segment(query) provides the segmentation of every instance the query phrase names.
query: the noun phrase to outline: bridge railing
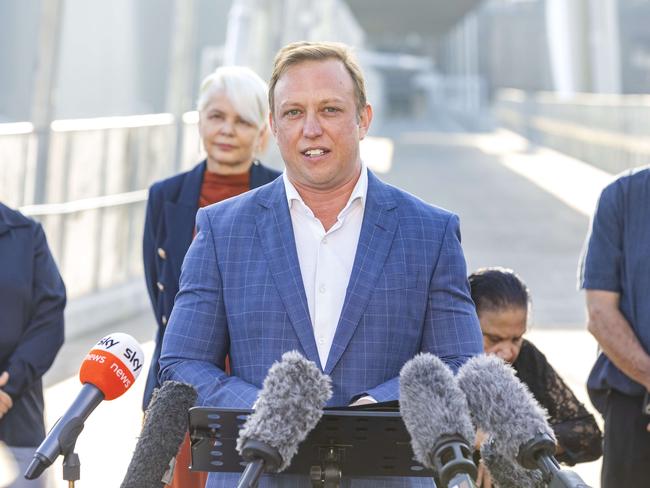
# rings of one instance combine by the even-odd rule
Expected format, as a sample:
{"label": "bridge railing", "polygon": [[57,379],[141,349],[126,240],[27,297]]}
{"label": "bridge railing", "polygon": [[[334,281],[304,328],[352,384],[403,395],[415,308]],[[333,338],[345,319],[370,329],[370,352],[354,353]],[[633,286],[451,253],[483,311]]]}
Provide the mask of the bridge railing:
{"label": "bridge railing", "polygon": [[36,168],[36,138],[30,123],[0,124],[0,201],[40,221],[44,226],[50,246],[64,278],[70,298],[77,298],[122,285],[136,279],[142,281],[141,244],[147,189],[152,182],[185,168],[196,162],[199,156],[195,113],[187,113],[185,119],[182,162],[175,162],[175,122],[171,114],[54,121],[51,126],[50,147],[45,173],[39,176],[45,179],[45,195],[35,196]]}
{"label": "bridge railing", "polygon": [[525,136],[536,143],[553,148],[615,174],[629,168],[650,164],[650,96],[638,95],[578,94],[570,98],[564,98],[551,92],[529,93],[518,90],[502,90],[496,96],[494,106],[495,115],[501,124]]}

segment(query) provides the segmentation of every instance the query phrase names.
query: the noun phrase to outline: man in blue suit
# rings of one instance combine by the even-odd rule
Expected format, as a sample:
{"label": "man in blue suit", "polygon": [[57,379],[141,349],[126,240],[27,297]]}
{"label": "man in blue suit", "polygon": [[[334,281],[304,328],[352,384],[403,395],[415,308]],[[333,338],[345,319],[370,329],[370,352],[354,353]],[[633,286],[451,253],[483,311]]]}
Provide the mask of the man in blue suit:
{"label": "man in blue suit", "polygon": [[[482,351],[482,337],[466,280],[466,266],[460,243],[458,217],[378,180],[360,160],[359,141],[365,137],[372,119],[372,110],[366,99],[363,74],[346,47],[339,44],[298,42],[284,47],[276,57],[269,90],[270,124],[286,166],[283,177],[258,189],[204,209],[197,214],[197,235],[185,258],[179,290],[164,339],[161,358],[161,380],[184,381],[197,387],[200,405],[252,408],[270,366],[286,351],[297,350],[317,364],[333,379],[331,406],[398,400],[398,375],[403,364],[419,352],[433,352],[455,371],[470,357]],[[433,486],[430,479],[347,480],[340,486]],[[282,475],[264,477],[260,486],[309,486],[308,478]],[[211,474],[206,487],[234,486],[236,475]],[[224,374],[225,355],[230,355],[231,376]]]}

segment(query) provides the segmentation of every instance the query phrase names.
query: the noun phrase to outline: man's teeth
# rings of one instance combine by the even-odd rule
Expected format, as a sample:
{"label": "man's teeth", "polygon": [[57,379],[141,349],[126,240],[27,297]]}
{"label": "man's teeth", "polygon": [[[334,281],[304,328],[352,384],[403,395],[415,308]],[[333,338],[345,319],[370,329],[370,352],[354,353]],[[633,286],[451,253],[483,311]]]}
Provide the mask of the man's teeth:
{"label": "man's teeth", "polygon": [[310,157],[323,155],[325,152],[324,150],[320,149],[313,149],[305,151],[305,155],[306,155]]}

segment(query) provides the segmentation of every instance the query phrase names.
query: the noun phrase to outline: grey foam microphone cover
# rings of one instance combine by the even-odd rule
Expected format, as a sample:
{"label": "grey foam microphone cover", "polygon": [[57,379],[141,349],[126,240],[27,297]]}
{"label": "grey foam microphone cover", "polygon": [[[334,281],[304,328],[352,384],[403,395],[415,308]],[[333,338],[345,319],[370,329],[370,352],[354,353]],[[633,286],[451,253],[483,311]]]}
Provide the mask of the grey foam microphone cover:
{"label": "grey foam microphone cover", "polygon": [[281,361],[273,364],[270,368],[257,401],[255,410],[249,417],[240,431],[236,449],[241,453],[245,443],[249,440],[265,443],[277,450],[283,460],[277,472],[287,468],[298,449],[299,443],[303,441],[319,421],[323,414],[323,409],[332,394],[330,378],[321,372],[314,362],[308,360],[295,350],[283,354]]}
{"label": "grey foam microphone cover", "polygon": [[481,456],[491,475],[492,480],[496,483],[499,488],[546,488],[547,485],[544,480],[542,474],[539,470],[529,470],[522,467],[514,460],[508,459],[498,452],[492,442],[488,441],[481,446]]}
{"label": "grey foam microphone cover", "polygon": [[476,426],[487,433],[492,434],[495,445],[499,452],[515,460],[520,446],[530,440],[539,432],[547,433],[555,442],[554,434],[546,419],[547,413],[539,404],[525,385],[516,377],[514,369],[499,358],[493,355],[481,355],[470,359],[459,370],[457,380],[468,401],[470,412]]}
{"label": "grey foam microphone cover", "polygon": [[188,411],[195,403],[197,396],[195,389],[191,386],[183,383],[172,381],[167,381],[158,389],[154,391],[150,404],[145,414],[144,425],[121,488],[159,488],[163,487],[162,478],[169,465],[170,461],[177,453],[188,428]]}
{"label": "grey foam microphone cover", "polygon": [[546,411],[540,406],[526,386],[516,377],[514,369],[498,357],[491,355],[480,355],[471,359],[460,368],[457,377],[458,383],[467,397],[470,412],[475,426],[490,435],[490,441],[481,447],[481,453],[488,468],[499,485],[523,488],[545,486],[541,483],[542,473],[535,469],[527,475],[517,462],[520,447],[541,432],[547,433],[555,442],[555,436],[546,419]]}
{"label": "grey foam microphone cover", "polygon": [[416,356],[405,364],[400,373],[400,409],[403,420],[411,437],[411,443],[416,459],[427,468],[434,469],[430,456],[432,449],[444,435],[460,435],[471,445],[474,439],[475,433],[469,416],[467,402],[463,393],[457,385],[452,371],[437,357],[427,352]]}

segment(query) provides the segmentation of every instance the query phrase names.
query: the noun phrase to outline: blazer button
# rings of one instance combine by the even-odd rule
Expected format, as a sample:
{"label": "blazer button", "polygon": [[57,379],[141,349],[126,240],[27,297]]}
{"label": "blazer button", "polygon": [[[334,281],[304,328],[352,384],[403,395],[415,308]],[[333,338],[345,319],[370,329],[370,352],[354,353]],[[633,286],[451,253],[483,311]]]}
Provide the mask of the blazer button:
{"label": "blazer button", "polygon": [[167,319],[166,315],[162,315],[161,320],[162,324],[165,325],[167,324]]}
{"label": "blazer button", "polygon": [[161,282],[157,282],[156,284],[160,292],[163,292],[164,290],[164,286]]}
{"label": "blazer button", "polygon": [[164,249],[159,247],[158,249],[157,247],[157,253],[160,258],[164,260],[167,257],[166,252]]}

